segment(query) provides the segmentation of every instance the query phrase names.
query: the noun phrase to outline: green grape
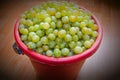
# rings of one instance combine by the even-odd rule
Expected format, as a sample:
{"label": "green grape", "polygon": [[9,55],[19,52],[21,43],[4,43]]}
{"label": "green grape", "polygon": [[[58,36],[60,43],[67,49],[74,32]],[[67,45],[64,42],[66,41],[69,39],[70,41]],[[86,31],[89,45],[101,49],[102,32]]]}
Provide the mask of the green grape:
{"label": "green grape", "polygon": [[80,46],[76,46],[74,49],[74,53],[77,54],[79,54],[83,52],[83,50]]}
{"label": "green grape", "polygon": [[26,27],[22,24],[19,25],[19,30],[22,29],[24,29]]}
{"label": "green grape", "polygon": [[50,41],[48,45],[49,45],[50,48],[54,48],[56,44],[56,42],[54,41]]}
{"label": "green grape", "polygon": [[28,41],[29,40],[25,40],[24,42],[27,46]]}
{"label": "green grape", "polygon": [[89,40],[90,38],[90,36],[86,34],[84,35],[83,36],[83,40]]}
{"label": "green grape", "polygon": [[53,28],[48,28],[50,29],[47,29],[46,33],[47,35],[53,32]]}
{"label": "green grape", "polygon": [[90,27],[94,26],[94,21],[90,20],[88,22],[88,27]]}
{"label": "green grape", "polygon": [[33,21],[33,25],[39,22],[40,21],[36,18],[33,18],[32,21]]}
{"label": "green grape", "polygon": [[51,18],[50,17],[46,17],[44,21],[48,23],[52,22],[51,21]]}
{"label": "green grape", "polygon": [[63,18],[62,16],[62,22],[64,23],[68,23],[69,21],[69,20],[68,16],[64,16]]}
{"label": "green grape", "polygon": [[89,20],[85,19],[82,21],[86,23],[86,26],[88,26]]}
{"label": "green grape", "polygon": [[84,40],[83,39],[79,41],[83,44],[82,45],[84,44]]}
{"label": "green grape", "polygon": [[40,41],[39,40],[36,44],[37,47],[41,47],[42,46],[42,42]]}
{"label": "green grape", "polygon": [[27,39],[28,41],[32,41],[32,37],[29,35]]}
{"label": "green grape", "polygon": [[94,43],[94,39],[92,39],[88,40],[91,42],[92,45]]}
{"label": "green grape", "polygon": [[[44,18],[44,14],[38,13],[36,13],[35,17],[38,21],[36,22],[41,22]],[[43,18],[42,16],[43,14]]]}
{"label": "green grape", "polygon": [[60,47],[61,46],[57,45],[53,48],[55,48],[59,49]]}
{"label": "green grape", "polygon": [[86,49],[83,45],[82,48],[84,52]]}
{"label": "green grape", "polygon": [[82,46],[82,44],[79,40],[78,42],[76,42],[77,47],[78,46]]}
{"label": "green grape", "polygon": [[83,16],[77,16],[77,21],[80,22],[84,19]]}
{"label": "green grape", "polygon": [[90,48],[92,44],[91,42],[87,40],[87,41],[84,42],[84,47],[86,48]]}
{"label": "green grape", "polygon": [[37,24],[33,26],[34,28],[33,27],[34,31],[36,31],[40,29],[40,28],[38,24]]}
{"label": "green grape", "polygon": [[92,17],[87,15],[83,17],[86,18],[84,19],[88,20]]}
{"label": "green grape", "polygon": [[61,52],[63,56],[68,56],[69,52],[69,49],[67,48],[63,48]]}
{"label": "green grape", "polygon": [[51,28],[55,29],[56,27],[56,23],[55,22],[51,22],[50,25]]}
{"label": "green grape", "polygon": [[47,3],[43,2],[40,4],[40,7],[42,7],[42,10],[46,9],[48,4],[48,1]]}
{"label": "green grape", "polygon": [[36,48],[36,44],[33,42],[28,42],[27,45],[28,48],[31,49],[35,49]]}
{"label": "green grape", "polygon": [[36,53],[37,52],[41,54],[43,53],[43,49],[40,47],[36,49]]}
{"label": "green grape", "polygon": [[70,49],[75,48],[76,44],[74,41],[71,41],[69,44],[69,47],[72,48]]}
{"label": "green grape", "polygon": [[23,13],[20,17],[25,19],[26,17],[25,13],[24,15]]}
{"label": "green grape", "polygon": [[53,56],[53,52],[50,50],[49,49],[46,53],[46,55],[50,57]]}
{"label": "green grape", "polygon": [[86,34],[88,28],[87,27],[83,27],[82,29],[82,33]]}
{"label": "green grape", "polygon": [[68,44],[66,42],[62,42],[61,44],[60,42],[60,46],[61,50],[63,48]]}
{"label": "green grape", "polygon": [[57,18],[61,18],[61,13],[60,12],[56,12],[55,17]]}
{"label": "green grape", "polygon": [[56,28],[53,32],[53,35],[54,33],[56,37],[58,34],[58,30]]}
{"label": "green grape", "polygon": [[77,31],[75,27],[71,27],[69,31],[71,35],[75,35]]}
{"label": "green grape", "polygon": [[97,37],[98,36],[98,32],[97,31],[93,31],[92,33],[92,37]]}
{"label": "green grape", "polygon": [[31,26],[27,29],[31,32],[34,32],[34,28],[35,30],[34,26]]}
{"label": "green grape", "polygon": [[37,34],[34,32],[30,32],[29,35],[31,38]]}
{"label": "green grape", "polygon": [[40,37],[44,36],[44,34],[45,34],[43,30],[38,30],[37,29],[36,34]]}
{"label": "green grape", "polygon": [[51,17],[49,14],[44,15],[47,17],[44,18],[48,17],[52,18]]}
{"label": "green grape", "polygon": [[55,16],[56,10],[55,8],[47,8],[47,13],[53,16],[54,14]]}
{"label": "green grape", "polygon": [[80,28],[79,27],[75,27],[77,31],[77,34],[80,30]]}
{"label": "green grape", "polygon": [[54,51],[54,55],[56,58],[61,57],[61,51],[59,49],[55,48]]}
{"label": "green grape", "polygon": [[72,40],[77,42],[79,39],[77,35],[74,35],[72,38]]}
{"label": "green grape", "polygon": [[65,39],[65,41],[69,42],[72,41],[72,36],[70,34],[66,34]]}
{"label": "green grape", "polygon": [[91,26],[91,29],[94,30],[98,30],[98,25],[97,24],[93,24],[95,25]]}
{"label": "green grape", "polygon": [[46,38],[45,36],[41,38],[42,45],[43,44],[48,44],[48,41],[47,36]]}
{"label": "green grape", "polygon": [[93,19],[90,20],[95,24],[95,20]]}
{"label": "green grape", "polygon": [[32,7],[29,11],[30,14],[29,15],[30,17],[34,17],[36,13],[33,9]]}
{"label": "green grape", "polygon": [[62,23],[59,19],[56,24],[57,28],[61,28],[62,27]]}
{"label": "green grape", "polygon": [[42,29],[49,29],[50,25],[49,23],[45,22],[42,27],[44,28]]}
{"label": "green grape", "polygon": [[86,33],[88,34],[92,34],[92,29],[90,28],[88,28]]}
{"label": "green grape", "polygon": [[57,22],[57,20],[55,16],[51,16],[52,23],[53,22]]}
{"label": "green grape", "polygon": [[21,18],[20,20],[20,24],[26,24],[27,21],[25,20],[27,19]]}
{"label": "green grape", "polygon": [[[70,17],[71,17],[71,20],[72,20],[72,17],[71,16],[75,15],[72,12],[73,9],[70,9],[70,10],[66,10],[67,11],[67,14],[69,16],[69,19],[70,19]],[[75,22],[73,21],[73,22]],[[71,21],[72,22],[72,21]]]}
{"label": "green grape", "polygon": [[29,11],[28,11],[26,15],[26,18],[29,18],[27,19],[31,18]]}
{"label": "green grape", "polygon": [[66,31],[64,30],[60,30],[58,33],[58,37],[61,38],[62,38],[66,35]]}
{"label": "green grape", "polygon": [[70,24],[63,24],[63,28],[66,30],[68,30],[70,28]]}
{"label": "green grape", "polygon": [[51,32],[48,36],[48,39],[53,40],[55,40],[56,36],[52,33]]}
{"label": "green grape", "polygon": [[40,36],[35,35],[33,36],[32,37],[32,42],[38,42],[40,38],[38,37]]}
{"label": "green grape", "polygon": [[91,40],[92,38],[95,42],[96,38],[91,36]]}
{"label": "green grape", "polygon": [[74,15],[76,16],[76,20],[78,15],[79,15],[79,11],[75,8],[76,10],[71,11],[73,16]]}
{"label": "green grape", "polygon": [[77,27],[81,26],[80,25],[80,23],[78,22],[74,22],[72,25],[72,26]]}
{"label": "green grape", "polygon": [[64,5],[60,3],[59,8],[57,8],[59,12],[60,11],[65,9],[65,5]]}
{"label": "green grape", "polygon": [[27,35],[21,35],[21,39],[22,41],[26,41],[27,39]]}
{"label": "green grape", "polygon": [[41,11],[41,12],[36,14],[36,16],[37,18],[42,20],[46,17],[46,13]]}
{"label": "green grape", "polygon": [[29,26],[33,26],[33,22],[29,19],[26,21],[26,25]]}
{"label": "green grape", "polygon": [[71,22],[75,22],[77,19],[77,17],[73,15],[72,14],[69,18],[69,19]]}
{"label": "green grape", "polygon": [[68,56],[73,56],[75,54],[73,52],[69,52]]}
{"label": "green grape", "polygon": [[85,34],[91,34],[92,32],[93,31],[89,28],[86,27],[82,28],[82,32]]}
{"label": "green grape", "polygon": [[29,29],[23,28],[19,30],[21,34],[28,34],[28,30]]}
{"label": "green grape", "polygon": [[39,28],[42,29],[43,29],[44,23],[45,22],[41,22],[39,25]]}
{"label": "green grape", "polygon": [[40,12],[40,6],[37,6],[33,7],[33,8],[36,13]]}
{"label": "green grape", "polygon": [[61,13],[62,16],[66,16],[67,14],[68,13],[64,10],[62,10]]}
{"label": "green grape", "polygon": [[77,32],[77,34],[79,38],[80,39],[81,39],[83,35],[81,31]]}
{"label": "green grape", "polygon": [[48,45],[43,45],[42,47],[43,51],[45,51],[49,50],[49,49]]}
{"label": "green grape", "polygon": [[80,24],[80,28],[86,27],[87,24],[85,22],[81,22]]}
{"label": "green grape", "polygon": [[57,37],[55,41],[56,41],[56,44],[61,44],[62,43],[62,39]]}

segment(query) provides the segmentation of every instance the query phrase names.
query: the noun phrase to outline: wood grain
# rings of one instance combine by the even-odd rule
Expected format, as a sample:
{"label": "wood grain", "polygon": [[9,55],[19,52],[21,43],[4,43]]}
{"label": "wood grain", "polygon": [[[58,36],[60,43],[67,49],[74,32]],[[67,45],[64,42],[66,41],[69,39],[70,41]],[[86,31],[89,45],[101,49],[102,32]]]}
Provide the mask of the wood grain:
{"label": "wood grain", "polygon": [[[89,10],[97,17],[101,24],[104,32],[103,40],[101,45],[99,49],[96,53],[96,54],[89,58],[84,65],[80,73],[80,75],[78,78],[78,80],[106,80],[113,77],[117,79],[119,75],[120,71],[119,67],[120,67],[119,57],[120,49],[119,50],[120,44],[120,29],[119,18],[120,10],[117,0],[114,1],[110,0],[68,0],[76,3],[88,9]],[[14,44],[14,39],[13,32],[14,24],[16,20],[20,15],[20,14],[31,7],[40,3],[44,0],[24,0],[20,1],[15,0],[11,1],[5,1],[0,3],[0,47],[0,80],[37,80],[36,74],[34,69],[29,59],[26,55],[20,55],[16,54],[12,48],[13,42]]]}

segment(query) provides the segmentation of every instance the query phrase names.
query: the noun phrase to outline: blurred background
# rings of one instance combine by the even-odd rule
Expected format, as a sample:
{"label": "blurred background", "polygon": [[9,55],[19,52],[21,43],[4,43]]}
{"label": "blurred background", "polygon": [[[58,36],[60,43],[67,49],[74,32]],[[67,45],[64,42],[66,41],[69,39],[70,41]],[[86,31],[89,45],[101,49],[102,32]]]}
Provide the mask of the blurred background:
{"label": "blurred background", "polygon": [[[67,0],[75,3],[79,5],[84,7],[89,10],[97,17],[101,24],[103,29],[103,39],[101,44],[99,48],[95,54],[86,60],[86,61],[81,70],[77,79],[80,80],[120,80],[120,15],[120,6],[119,0]],[[35,5],[37,5],[41,3],[43,1],[49,1],[47,0],[0,0],[0,45],[0,80],[37,80],[35,71],[28,57],[24,55],[20,55],[16,54],[12,48],[13,42],[14,44],[14,39],[13,32],[14,24],[17,18],[26,10]]]}

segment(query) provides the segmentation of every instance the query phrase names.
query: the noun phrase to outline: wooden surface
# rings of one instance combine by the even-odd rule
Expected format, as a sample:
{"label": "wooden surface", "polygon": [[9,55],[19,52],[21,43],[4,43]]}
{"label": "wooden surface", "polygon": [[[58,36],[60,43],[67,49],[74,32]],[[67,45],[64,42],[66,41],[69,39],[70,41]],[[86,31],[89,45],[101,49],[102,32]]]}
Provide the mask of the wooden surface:
{"label": "wooden surface", "polygon": [[[78,80],[120,80],[119,75],[120,77],[120,64],[119,60],[120,54],[120,24],[118,19],[120,18],[120,9],[117,0],[74,0],[70,0],[68,1],[72,1],[86,8],[92,12],[93,12],[100,22],[102,26],[104,34],[103,35],[103,39],[100,47],[96,53],[94,55],[89,58],[88,58],[81,71],[79,75]],[[16,54],[12,48],[12,46],[14,42],[13,30],[15,21],[20,14],[24,12],[24,11],[37,4],[41,3],[41,0],[35,0],[37,1],[31,0],[25,0],[19,1],[15,0],[12,0],[8,1],[0,2],[0,46],[0,80],[37,80],[35,71],[28,57],[24,55],[20,55]]]}

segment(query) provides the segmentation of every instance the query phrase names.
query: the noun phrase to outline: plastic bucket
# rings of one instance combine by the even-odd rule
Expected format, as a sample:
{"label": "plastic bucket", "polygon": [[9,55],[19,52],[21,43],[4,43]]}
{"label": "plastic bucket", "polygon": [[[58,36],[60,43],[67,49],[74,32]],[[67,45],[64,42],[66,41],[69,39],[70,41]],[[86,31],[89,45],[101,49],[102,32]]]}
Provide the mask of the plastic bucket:
{"label": "plastic bucket", "polygon": [[[98,25],[99,29],[98,30],[98,36],[96,40],[90,49],[87,50],[80,54],[68,57],[56,58],[52,57],[48,57],[37,53],[27,48],[27,46],[21,41],[19,31],[18,33],[19,20],[18,18],[14,26],[14,35],[15,41],[18,47],[22,52],[23,54],[27,55],[30,59],[30,60],[34,67],[41,80],[72,80],[76,79],[77,76],[80,70],[86,59],[95,53],[99,46],[101,42],[102,38],[102,29],[100,24],[96,17],[93,14],[92,17],[97,25]],[[85,10],[87,9],[81,8]]]}

